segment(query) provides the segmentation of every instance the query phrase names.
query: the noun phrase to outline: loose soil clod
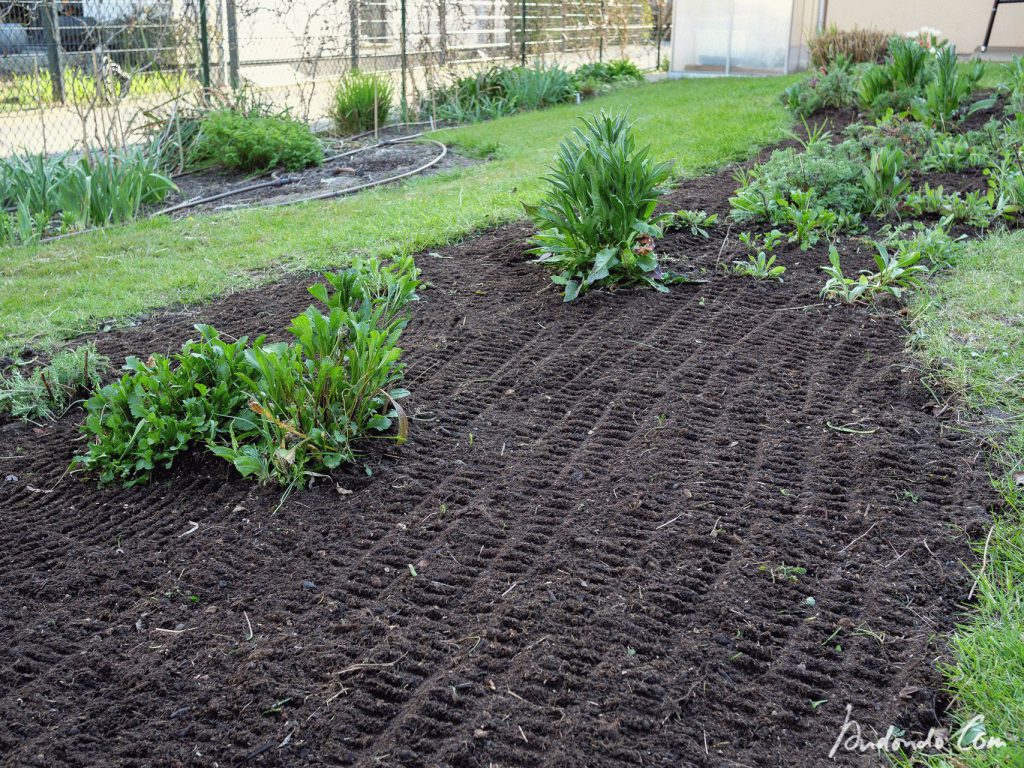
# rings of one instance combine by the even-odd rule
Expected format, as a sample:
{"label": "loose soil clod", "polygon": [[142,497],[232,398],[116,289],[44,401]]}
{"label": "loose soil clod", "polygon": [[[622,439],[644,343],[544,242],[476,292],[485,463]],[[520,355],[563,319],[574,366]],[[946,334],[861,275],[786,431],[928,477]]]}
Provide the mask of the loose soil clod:
{"label": "loose soil clod", "polygon": [[[10,765],[300,765],[823,766],[850,703],[866,735],[895,724],[914,734],[928,730],[944,712],[933,662],[971,584],[960,562],[972,556],[962,529],[984,529],[990,490],[973,440],[931,412],[895,313],[818,302],[824,250],[782,252],[783,284],[727,277],[713,266],[739,256],[736,244],[672,233],[658,249],[707,269],[707,283],[654,292],[599,293],[565,306],[524,252],[525,226],[497,229],[419,263],[428,282],[404,341],[410,363],[409,443],[371,446],[372,478],[354,467],[329,482],[291,497],[275,516],[278,495],[238,479],[224,462],[201,455],[147,488],[97,490],[85,477],[60,478],[76,446],[72,416],[41,430],[9,421],[0,424],[5,446],[0,472],[18,477],[0,487],[0,585],[0,751]],[[287,321],[309,303],[304,276],[192,311],[169,313],[96,342],[111,357],[177,349],[199,319],[231,334],[281,333]],[[733,184],[727,173],[686,183],[670,204],[725,214]],[[838,754],[836,765],[877,765],[877,757]],[[871,433],[839,434],[825,423],[871,425]]]}

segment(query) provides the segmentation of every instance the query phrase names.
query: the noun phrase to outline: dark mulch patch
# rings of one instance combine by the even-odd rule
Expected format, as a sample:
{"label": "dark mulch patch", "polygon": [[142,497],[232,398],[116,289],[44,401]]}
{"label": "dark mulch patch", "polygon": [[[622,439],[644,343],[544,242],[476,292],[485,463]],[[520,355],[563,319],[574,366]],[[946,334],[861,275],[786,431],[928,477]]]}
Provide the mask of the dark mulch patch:
{"label": "dark mulch patch", "polygon": [[[160,204],[161,209],[186,201],[196,200],[238,189],[239,194],[184,209],[173,214],[179,216],[300,199],[317,193],[341,190],[389,178],[419,168],[439,155],[441,149],[435,144],[414,142],[384,143],[394,137],[381,135],[380,142],[369,136],[327,152],[327,157],[359,147],[366,147],[365,151],[327,162],[322,166],[299,172],[277,171],[254,177],[234,172],[212,170],[190,173],[174,179],[180,191]],[[442,160],[421,173],[428,175],[449,169],[468,166],[476,162],[450,149]],[[249,187],[277,179],[278,185],[245,191]]]}
{"label": "dark mulch patch", "polygon": [[[905,330],[895,312],[819,303],[825,250],[784,252],[784,284],[729,277],[714,266],[739,256],[734,232],[723,245],[724,225],[709,242],[678,232],[664,239],[660,251],[691,264],[709,282],[654,292],[599,293],[565,306],[524,252],[525,226],[504,227],[418,260],[429,282],[406,336],[412,429],[407,445],[374,444],[367,459],[372,478],[356,467],[293,497],[275,514],[277,493],[242,481],[221,461],[197,455],[148,488],[98,490],[89,479],[61,475],[76,448],[75,416],[41,428],[5,422],[0,463],[0,568],[0,750],[11,765],[297,765],[824,766],[849,704],[868,735],[896,724],[917,735],[938,722],[945,710],[934,663],[967,591],[968,534],[982,532],[992,496],[975,443],[935,407],[905,346]],[[232,335],[279,334],[310,301],[298,277],[194,310],[169,313],[98,340],[103,351],[116,356],[175,350],[201,319]],[[686,183],[669,202],[725,213],[733,184],[727,173]],[[877,757],[839,754],[837,764],[877,765]]]}
{"label": "dark mulch patch", "polygon": [[913,188],[920,188],[926,183],[934,188],[942,186],[947,193],[958,193],[966,195],[972,192],[986,193],[988,189],[988,177],[979,169],[971,168],[961,172],[917,173],[912,175]]}
{"label": "dark mulch patch", "polygon": [[993,105],[984,109],[979,109],[975,112],[966,116],[957,128],[963,132],[982,129],[992,118],[1004,116],[1008,101],[1006,94],[993,90],[984,90],[972,96],[972,103],[976,103],[995,96],[995,101]]}

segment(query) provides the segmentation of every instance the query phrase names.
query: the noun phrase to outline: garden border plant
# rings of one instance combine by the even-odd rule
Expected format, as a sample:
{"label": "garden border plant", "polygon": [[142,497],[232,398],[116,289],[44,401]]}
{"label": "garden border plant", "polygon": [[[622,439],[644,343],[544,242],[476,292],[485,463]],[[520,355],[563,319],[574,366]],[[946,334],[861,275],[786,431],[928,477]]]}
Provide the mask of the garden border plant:
{"label": "garden border plant", "polygon": [[109,370],[109,359],[97,352],[94,344],[88,343],[83,345],[57,351],[45,365],[40,365],[33,361],[12,361],[7,371],[0,370],[0,413],[8,413],[14,417],[31,421],[52,420],[60,417],[71,407],[76,399],[85,395],[100,384],[102,378]]}
{"label": "garden border plant", "polygon": [[530,240],[538,262],[554,273],[551,281],[562,288],[566,303],[593,288],[643,284],[665,292],[666,284],[681,279],[661,268],[655,253],[656,239],[662,237],[664,223],[673,220],[673,214],[654,215],[659,196],[672,175],[672,163],[653,160],[650,146],[637,147],[630,120],[624,113],[613,115],[603,111],[583,121],[561,144],[549,174],[544,177],[550,188],[538,204],[522,204],[539,231]]}
{"label": "garden border plant", "polygon": [[524,111],[531,111],[571,101],[574,97],[587,98],[596,96],[621,86],[643,82],[644,76],[638,66],[626,58],[608,61],[582,64],[572,73],[555,64],[547,66],[538,61],[530,66],[513,66],[495,65],[483,71],[460,77],[445,85],[432,84],[420,108],[421,117],[461,123],[493,119]]}
{"label": "garden border plant", "polygon": [[125,364],[127,375],[100,389],[85,403],[87,416],[81,430],[89,439],[88,449],[74,460],[73,467],[96,473],[101,482],[131,485],[148,482],[156,469],[169,469],[181,453],[202,446],[231,463],[243,477],[253,476],[262,483],[274,482],[289,492],[325,472],[357,459],[356,443],[399,425],[397,440],[404,440],[409,427],[399,401],[409,393],[398,386],[404,370],[398,341],[408,321],[408,305],[415,300],[419,274],[410,256],[385,265],[367,259],[310,287],[309,292],[323,307],[313,305],[295,318],[288,330],[294,341],[270,344],[264,337],[227,342],[209,325],[196,325],[200,339],[187,342],[178,355],[155,355],[144,361],[129,356]]}
{"label": "garden border plant", "polygon": [[386,76],[376,73],[368,73],[354,70],[345,74],[336,86],[329,109],[329,115],[338,134],[344,136],[376,129],[386,125],[394,97],[394,89]]}
{"label": "garden border plant", "polygon": [[65,155],[54,157],[30,155],[0,159],[0,244],[32,244],[49,235],[80,231],[89,228],[129,222],[137,218],[143,206],[159,202],[178,188],[165,173],[155,155],[138,148],[102,154],[86,154],[76,161]]}

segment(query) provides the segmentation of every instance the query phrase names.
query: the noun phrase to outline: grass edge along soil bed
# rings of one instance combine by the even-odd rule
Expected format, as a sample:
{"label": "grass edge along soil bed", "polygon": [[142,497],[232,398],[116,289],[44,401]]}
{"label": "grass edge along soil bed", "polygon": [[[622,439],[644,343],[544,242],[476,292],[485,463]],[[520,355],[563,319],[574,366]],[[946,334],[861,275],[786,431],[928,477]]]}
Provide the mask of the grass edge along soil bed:
{"label": "grass edge along soil bed", "polygon": [[[1024,232],[996,235],[971,243],[955,265],[910,301],[915,347],[945,386],[960,396],[968,409],[964,417],[973,429],[986,435],[993,449],[993,482],[1003,501],[1003,510],[992,528],[975,542],[979,563],[974,569],[974,600],[950,640],[951,660],[943,666],[955,702],[958,724],[973,736],[995,736],[1011,742],[1007,747],[990,750],[966,750],[954,760],[933,757],[926,763],[937,768],[990,768],[1024,764],[1024,634],[1024,374]],[[984,724],[969,727],[979,715]]]}
{"label": "grass edge along soil bed", "polygon": [[521,200],[535,200],[541,189],[540,176],[553,157],[558,143],[580,117],[602,109],[630,109],[640,142],[652,142],[659,158],[677,160],[676,172],[684,177],[751,156],[757,148],[780,140],[791,122],[777,100],[785,78],[668,81],[628,88],[576,105],[564,105],[442,132],[436,137],[470,155],[493,157],[488,163],[329,203],[303,205],[272,211],[244,211],[172,221],[164,219],[140,222],[39,247],[0,249],[0,354],[27,344],[40,346],[125,321],[161,307],[200,302],[229,291],[272,282],[283,272],[345,266],[353,254],[389,258],[449,244],[485,227],[522,218]]}

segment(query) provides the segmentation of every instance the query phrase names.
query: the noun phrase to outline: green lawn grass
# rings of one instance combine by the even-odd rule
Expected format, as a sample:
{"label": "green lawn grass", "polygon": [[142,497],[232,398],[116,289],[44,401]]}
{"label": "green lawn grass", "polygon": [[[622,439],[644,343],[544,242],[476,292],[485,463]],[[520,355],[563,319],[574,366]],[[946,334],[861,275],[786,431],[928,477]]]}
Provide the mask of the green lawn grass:
{"label": "green lawn grass", "polygon": [[152,220],[34,247],[0,249],[0,352],[28,343],[40,346],[165,306],[202,301],[224,292],[273,280],[284,272],[343,265],[354,253],[390,257],[452,242],[479,228],[522,217],[521,200],[537,200],[541,178],[559,143],[578,117],[600,109],[631,110],[640,140],[652,143],[658,157],[676,160],[679,175],[695,174],[750,155],[757,147],[781,139],[791,122],[777,100],[789,78],[671,80],[624,89],[594,100],[446,131],[438,137],[465,153],[493,159],[486,163],[335,201],[304,204],[280,209],[239,211],[176,221]]}
{"label": "green lawn grass", "polygon": [[978,541],[979,565],[975,604],[951,639],[952,660],[945,670],[961,723],[983,714],[986,733],[1012,742],[1007,747],[985,751],[967,751],[952,757],[930,759],[928,765],[973,768],[1024,765],[1024,681],[1024,486],[1024,343],[1024,231],[972,243],[956,267],[928,290],[917,295],[911,308],[916,343],[925,359],[962,398],[991,436],[995,451],[994,481],[1006,501],[1003,512],[986,541]]}

